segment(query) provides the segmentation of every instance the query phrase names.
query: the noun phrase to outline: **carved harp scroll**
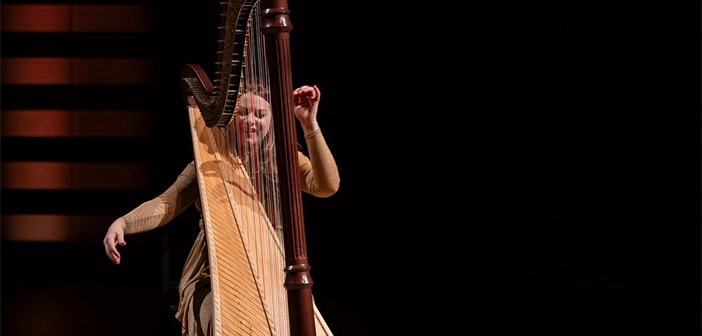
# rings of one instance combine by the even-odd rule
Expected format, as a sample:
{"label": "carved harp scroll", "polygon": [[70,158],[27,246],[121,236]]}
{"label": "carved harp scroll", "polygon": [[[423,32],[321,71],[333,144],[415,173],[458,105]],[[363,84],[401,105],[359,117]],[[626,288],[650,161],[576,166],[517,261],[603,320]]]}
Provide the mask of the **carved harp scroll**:
{"label": "carved harp scroll", "polygon": [[[294,111],[289,38],[292,27],[286,0],[223,0],[221,10],[215,79],[211,82],[204,70],[196,64],[187,64],[181,71],[181,86],[186,104],[189,108],[196,160],[199,172],[198,179],[200,186],[210,263],[215,311],[215,335],[228,335],[236,334],[309,336],[332,335],[314,304],[311,292],[313,283],[307,258],[297,154],[298,150]],[[238,301],[231,302],[228,286],[237,286],[244,281],[226,279],[224,272],[238,272],[253,279],[248,291],[261,293],[262,298],[277,294],[262,291],[257,271],[240,270],[243,259],[250,257],[245,240],[241,250],[229,246],[227,239],[238,235],[239,231],[222,228],[222,221],[243,222],[251,216],[238,214],[220,214],[214,199],[225,198],[228,192],[210,177],[218,170],[212,162],[218,162],[221,169],[221,154],[217,153],[215,142],[208,142],[207,138],[218,129],[226,129],[236,114],[247,72],[247,40],[251,22],[257,22],[263,35],[270,96],[276,157],[275,163],[280,202],[280,219],[282,223],[284,252],[280,254],[285,265],[272,263],[273,267],[281,267],[285,274],[281,285],[288,312],[281,314],[271,313],[270,302],[262,300],[261,307],[249,309]],[[255,316],[244,321],[231,318],[230,314]],[[270,322],[285,315],[290,323]],[[230,264],[229,254],[240,257]],[[245,287],[237,287],[234,291],[244,291]],[[270,239],[274,245],[280,240]],[[251,21],[252,15],[260,17]],[[214,146],[216,153],[209,153]]]}

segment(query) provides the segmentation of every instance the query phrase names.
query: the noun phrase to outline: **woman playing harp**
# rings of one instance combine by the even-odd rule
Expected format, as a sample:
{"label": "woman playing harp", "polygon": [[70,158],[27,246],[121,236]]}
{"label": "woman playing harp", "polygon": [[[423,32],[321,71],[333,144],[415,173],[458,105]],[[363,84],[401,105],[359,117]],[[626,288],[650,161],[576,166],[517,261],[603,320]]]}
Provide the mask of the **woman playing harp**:
{"label": "woman playing harp", "polygon": [[[309,267],[304,256],[304,230],[300,230],[299,190],[320,197],[329,197],[337,191],[339,184],[338,170],[317,123],[317,112],[321,91],[315,86],[303,86],[293,91],[290,78],[288,35],[290,30],[286,0],[230,0],[222,3],[222,9],[217,68],[214,81],[210,81],[199,66],[187,65],[182,72],[183,93],[188,109],[195,157],[166,191],[119,218],[110,226],[104,240],[106,254],[118,265],[121,257],[116,247],[125,244],[123,236],[156,228],[169,222],[193,203],[201,213],[201,228],[185,264],[179,285],[180,301],[176,317],[182,323],[184,335],[311,335],[332,335],[308,296],[311,283],[303,279]],[[309,156],[305,155],[294,142],[295,118],[302,127]],[[291,244],[286,243],[283,250],[283,236],[290,237]]]}
{"label": "woman playing harp", "polygon": [[[104,244],[107,255],[115,264],[120,264],[121,257],[117,247],[126,245],[124,236],[151,230],[166,224],[192,204],[201,209],[196,168],[194,161],[188,164],[172,185],[160,195],[143,203],[128,213],[115,220],[109,228],[104,239]],[[239,109],[235,115],[234,120],[226,129],[231,137],[231,150],[238,151],[251,174],[250,178],[253,185],[258,185],[259,189],[272,190],[269,186],[274,180],[266,171],[272,166],[265,160],[270,156],[264,152],[270,150],[271,109],[264,90],[260,88],[254,88],[241,94]],[[298,151],[301,190],[317,197],[327,197],[333,195],[339,187],[339,175],[334,159],[325,141],[317,122],[317,111],[320,100],[320,90],[315,86],[303,86],[294,91],[295,105],[294,112],[304,132],[309,157]],[[180,300],[176,317],[183,325],[183,335],[213,335],[213,301],[210,296],[211,291],[206,240],[201,218],[201,229],[192,247],[183,270],[179,288]],[[275,195],[260,193],[260,203],[266,206],[266,213],[274,213],[275,203]],[[275,216],[270,216],[272,226]]]}

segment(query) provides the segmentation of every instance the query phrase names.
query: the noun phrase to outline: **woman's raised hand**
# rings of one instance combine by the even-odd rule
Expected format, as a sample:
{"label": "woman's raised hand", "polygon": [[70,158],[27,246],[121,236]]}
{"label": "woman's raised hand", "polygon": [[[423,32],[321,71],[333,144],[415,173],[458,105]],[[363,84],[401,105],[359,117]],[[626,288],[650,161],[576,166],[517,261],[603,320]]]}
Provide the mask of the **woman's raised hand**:
{"label": "woman's raised hand", "polygon": [[294,112],[303,129],[305,134],[315,131],[318,127],[316,116],[321,95],[319,88],[315,85],[313,86],[302,86],[294,90],[293,93],[295,107],[294,108]]}

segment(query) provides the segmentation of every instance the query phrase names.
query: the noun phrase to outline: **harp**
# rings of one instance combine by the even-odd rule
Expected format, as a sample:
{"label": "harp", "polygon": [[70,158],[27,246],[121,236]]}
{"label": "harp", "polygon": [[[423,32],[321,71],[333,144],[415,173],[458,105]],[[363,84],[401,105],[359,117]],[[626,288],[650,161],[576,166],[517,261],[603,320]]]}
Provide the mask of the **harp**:
{"label": "harp", "polygon": [[[314,303],[311,292],[312,283],[307,260],[298,171],[297,147],[289,49],[289,34],[292,28],[286,0],[223,0],[221,8],[216,70],[212,81],[198,64],[188,64],[181,70],[181,86],[189,117],[209,258],[213,305],[213,335],[291,335],[295,336],[332,335]],[[244,113],[248,116],[267,103],[271,106],[270,125],[265,135],[261,126],[248,134],[241,127]],[[253,95],[254,91],[261,86],[268,88]]]}

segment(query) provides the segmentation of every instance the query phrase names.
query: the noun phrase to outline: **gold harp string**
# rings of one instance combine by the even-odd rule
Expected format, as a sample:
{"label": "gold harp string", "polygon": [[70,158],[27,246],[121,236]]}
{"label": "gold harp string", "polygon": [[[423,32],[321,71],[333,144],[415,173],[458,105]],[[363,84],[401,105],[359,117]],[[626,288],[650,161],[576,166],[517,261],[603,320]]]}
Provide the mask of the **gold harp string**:
{"label": "gold harp string", "polygon": [[[259,86],[270,89],[273,82],[268,67],[268,56],[272,65],[285,58],[282,50],[277,50],[278,55],[267,55],[265,39],[270,38],[279,43],[278,34],[270,36],[262,33],[260,2],[245,0],[231,0],[222,3],[226,20],[220,35],[218,57],[225,61],[217,62],[216,80],[212,84],[200,66],[187,64],[182,71],[182,85],[189,109],[196,162],[212,281],[213,319],[214,336],[229,335],[290,335],[291,327],[288,313],[287,290],[284,285],[286,264],[282,233],[283,229],[279,188],[279,179],[274,134],[291,125],[274,125],[270,107],[271,95],[267,90],[258,90]],[[244,114],[254,116],[257,111],[267,109],[269,116],[265,134],[258,135],[264,128],[256,123],[251,133],[244,132]],[[316,334],[328,336],[331,332],[313,302]],[[286,153],[283,148],[277,153]]]}
{"label": "gold harp string", "polygon": [[260,18],[258,5],[253,8],[247,29],[244,57],[244,63],[237,102],[233,117],[229,124],[223,127],[214,127],[212,131],[226,165],[221,170],[226,181],[237,181],[235,172],[244,172],[247,177],[246,188],[227,183],[230,191],[235,202],[232,206],[242,212],[237,216],[242,218],[247,248],[250,254],[250,263],[257,278],[266,310],[275,334],[289,335],[289,319],[287,311],[287,296],[283,285],[285,277],[284,250],[282,238],[281,207],[276,172],[275,132],[270,104],[271,98],[269,89],[270,79],[266,57],[264,35],[260,29]]}

